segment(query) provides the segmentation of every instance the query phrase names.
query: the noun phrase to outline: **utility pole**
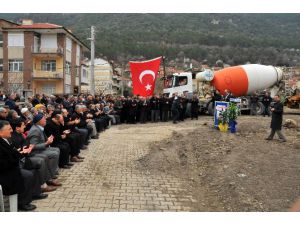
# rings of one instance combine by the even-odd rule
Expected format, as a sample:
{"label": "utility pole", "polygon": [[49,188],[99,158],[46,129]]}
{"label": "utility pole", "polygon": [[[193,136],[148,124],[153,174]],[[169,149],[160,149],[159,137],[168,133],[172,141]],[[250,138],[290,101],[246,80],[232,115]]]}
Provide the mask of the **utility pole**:
{"label": "utility pole", "polygon": [[87,39],[91,41],[91,59],[90,76],[91,74],[90,79],[90,86],[91,88],[90,93],[93,95],[95,95],[95,91],[94,74],[94,65],[95,49],[95,27],[93,26],[91,26],[91,38],[89,38]]}

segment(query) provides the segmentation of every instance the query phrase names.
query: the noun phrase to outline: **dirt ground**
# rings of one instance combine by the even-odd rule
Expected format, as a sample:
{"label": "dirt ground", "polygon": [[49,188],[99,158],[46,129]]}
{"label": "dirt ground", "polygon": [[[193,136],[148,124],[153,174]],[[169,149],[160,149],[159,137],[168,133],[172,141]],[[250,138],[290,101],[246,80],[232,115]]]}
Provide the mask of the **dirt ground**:
{"label": "dirt ground", "polygon": [[[268,141],[264,140],[270,132],[270,117],[254,116],[242,116],[238,117],[237,134],[222,133],[212,127],[212,118],[208,116],[200,116],[199,126],[188,133],[178,132],[173,132],[173,138],[152,144],[149,154],[139,159],[137,163],[139,169],[151,171],[151,173],[163,173],[182,178],[184,182],[184,189],[191,194],[196,201],[192,204],[193,211],[286,211],[300,195],[300,128],[282,129],[289,142],[281,143],[277,140]],[[287,119],[294,119],[300,126],[300,110],[285,110],[290,113],[284,115],[283,122]],[[186,126],[182,123],[177,126]]]}

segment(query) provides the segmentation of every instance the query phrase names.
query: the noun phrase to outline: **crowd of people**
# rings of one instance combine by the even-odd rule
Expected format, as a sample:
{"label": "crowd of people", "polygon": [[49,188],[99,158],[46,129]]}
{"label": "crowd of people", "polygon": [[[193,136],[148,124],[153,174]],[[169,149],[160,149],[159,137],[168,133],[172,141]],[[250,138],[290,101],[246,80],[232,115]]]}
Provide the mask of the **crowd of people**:
{"label": "crowd of people", "polygon": [[36,95],[28,98],[26,102],[21,102],[19,95],[12,94],[6,98],[0,97],[5,101],[5,105],[0,107],[0,182],[4,195],[18,194],[18,209],[24,211],[32,211],[37,207],[32,204],[32,200],[48,198],[47,192],[54,191],[62,185],[58,179],[60,169],[69,169],[76,163],[81,163],[85,159],[80,155],[81,151],[87,149],[91,139],[99,139],[99,133],[104,131],[112,125],[123,123],[142,123],[163,121],[164,122],[172,120],[176,123],[185,119],[187,103],[191,102],[191,119],[198,119],[198,99],[195,95],[190,101],[184,97],[178,97],[176,93],[172,98],[154,96],[147,98],[138,96],[130,97],[97,96],[87,95],[72,96]]}
{"label": "crowd of people", "polygon": [[[49,96],[37,94],[27,99],[26,103],[18,104],[20,99],[16,94],[12,94],[5,100],[5,105],[0,108],[0,182],[4,195],[18,194],[18,209],[26,211],[34,210],[36,206],[32,204],[32,200],[47,198],[47,192],[55,191],[62,184],[58,181],[59,169],[69,169],[76,163],[81,163],[85,159],[80,155],[81,151],[87,149],[91,139],[98,139],[100,134],[111,126],[123,123],[131,124],[153,122],[164,122],[171,121],[175,124],[188,118],[198,119],[199,107],[199,100],[196,94],[189,99],[184,96],[178,96],[176,92],[172,97],[160,96],[143,97],[139,96],[128,97],[118,96],[103,96],[81,95],[77,96],[65,95]],[[223,97],[217,90],[212,95],[212,102],[221,100],[228,101],[234,97],[227,89]],[[272,131],[267,139],[271,140],[276,132],[282,140],[286,140],[280,131],[281,125],[273,124]],[[279,103],[270,110],[282,115],[282,107]],[[266,95],[266,104],[270,104],[271,98]],[[188,111],[187,104],[191,104]]]}

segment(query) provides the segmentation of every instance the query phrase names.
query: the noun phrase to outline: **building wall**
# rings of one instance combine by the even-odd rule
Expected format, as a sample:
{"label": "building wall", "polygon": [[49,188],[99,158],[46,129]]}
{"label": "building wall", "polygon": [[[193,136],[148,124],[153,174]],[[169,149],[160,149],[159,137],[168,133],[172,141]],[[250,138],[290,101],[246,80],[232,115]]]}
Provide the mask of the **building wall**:
{"label": "building wall", "polygon": [[3,72],[4,70],[3,75],[3,83],[4,89],[7,89],[8,87],[8,50],[7,46],[8,40],[8,32],[4,31],[3,34]]}
{"label": "building wall", "polygon": [[8,52],[8,59],[23,59],[24,53],[23,55],[24,51],[24,48],[22,47],[9,47],[7,48]]}
{"label": "building wall", "polygon": [[[34,93],[38,93],[42,94],[43,85],[51,84],[55,86],[55,92],[59,94],[62,94],[64,92],[64,88],[63,83],[62,81],[50,81],[46,80],[48,81],[34,81],[32,84]],[[54,92],[53,94],[55,94]]]}
{"label": "building wall", "polygon": [[71,60],[71,89],[73,93],[74,86],[76,85],[76,76],[79,76],[77,75],[76,74],[77,70],[76,69],[76,52],[77,48],[76,47],[77,45],[75,41],[72,41],[72,45]]}
{"label": "building wall", "polygon": [[24,69],[23,76],[23,81],[24,87],[29,88],[27,87],[26,86],[28,81],[31,81],[32,79],[33,64],[32,55],[31,49],[34,43],[34,33],[32,32],[26,32],[25,30],[24,35],[24,44],[25,46],[23,50],[24,61],[23,62],[23,71]]}
{"label": "building wall", "polygon": [[95,70],[94,74],[95,80],[95,91],[96,93],[103,92],[104,90],[104,94],[113,94],[114,92],[112,86],[113,82],[112,77],[113,72],[111,66],[108,64],[104,65],[95,65]]}
{"label": "building wall", "polygon": [[[63,72],[63,76],[65,77],[65,69],[64,69],[66,61],[66,47],[65,49],[66,43],[66,35],[64,34],[58,34],[57,37],[58,41],[56,42],[58,42],[58,46],[60,46],[63,50],[63,55],[61,67],[60,65],[58,68],[62,68]],[[64,87],[64,81],[63,83],[63,89]]]}
{"label": "building wall", "polygon": [[0,47],[0,58],[3,59],[3,49],[4,48]]}

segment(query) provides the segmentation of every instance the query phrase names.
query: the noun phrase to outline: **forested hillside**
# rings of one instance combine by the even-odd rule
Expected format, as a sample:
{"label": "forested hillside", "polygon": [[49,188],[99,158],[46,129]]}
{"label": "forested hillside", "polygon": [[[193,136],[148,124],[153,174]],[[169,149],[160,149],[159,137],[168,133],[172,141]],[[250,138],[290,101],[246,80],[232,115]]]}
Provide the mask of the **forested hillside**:
{"label": "forested hillside", "polygon": [[96,56],[103,56],[121,62],[134,59],[142,59],[165,55],[168,62],[172,60],[179,61],[183,58],[188,58],[200,62],[205,60],[212,65],[219,59],[231,65],[247,63],[245,62],[279,65],[300,65],[300,14],[0,14],[1,18],[18,22],[24,18],[30,18],[37,22],[46,22],[59,24],[66,27],[88,44],[89,30],[91,25],[96,26],[97,34],[96,39]]}

